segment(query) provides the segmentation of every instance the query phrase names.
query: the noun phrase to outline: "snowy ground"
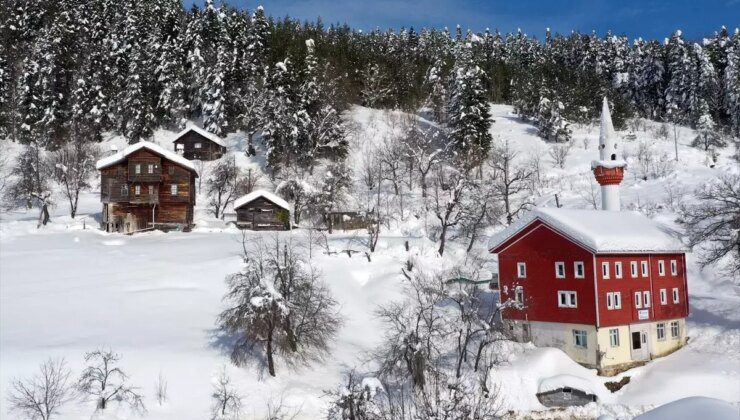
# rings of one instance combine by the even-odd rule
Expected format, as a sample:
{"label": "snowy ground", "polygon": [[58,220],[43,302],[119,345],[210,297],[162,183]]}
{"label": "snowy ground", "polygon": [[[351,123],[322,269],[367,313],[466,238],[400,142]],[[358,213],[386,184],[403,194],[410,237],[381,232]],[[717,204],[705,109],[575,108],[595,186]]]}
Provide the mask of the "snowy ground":
{"label": "snowy ground", "polygon": [[[323,392],[336,388],[347,369],[370,370],[364,354],[378,343],[382,333],[374,312],[377,305],[399,297],[400,270],[407,257],[402,243],[408,239],[421,264],[435,265],[434,244],[424,237],[422,224],[410,216],[384,235],[371,263],[359,254],[351,258],[343,254],[327,256],[317,248],[312,256],[341,306],[345,322],[327,362],[291,372],[279,365],[277,378],[270,378],[256,367],[236,368],[230,364],[226,352],[214,336],[214,319],[221,310],[225,276],[240,269],[241,232],[209,217],[201,206],[196,213],[197,229],[190,233],[145,233],[129,237],[96,230],[100,207],[97,193],[83,194],[79,217],[72,222],[66,215],[67,209],[60,199],[50,226],[36,230],[36,211],[3,213],[0,222],[0,396],[6,397],[9,379],[34,373],[39,363],[49,357],[64,357],[77,375],[81,371],[84,352],[107,346],[123,354],[122,367],[130,374],[132,383],[142,388],[151,419],[200,419],[208,417],[212,377],[225,367],[244,397],[245,418],[257,418],[280,399],[303,419],[321,418],[328,401]],[[510,361],[493,376],[500,385],[505,409],[533,417],[592,418],[603,413],[627,419],[655,406],[686,397],[699,396],[718,398],[740,408],[740,289],[711,270],[700,271],[693,255],[688,255],[691,314],[688,324],[689,345],[676,353],[622,374],[632,377],[629,384],[613,395],[602,384],[619,378],[602,378],[570,361],[561,351],[511,343]],[[552,168],[546,145],[536,135],[534,128],[510,115],[511,107],[494,105],[494,135],[507,139],[525,156],[534,152],[543,156],[548,186],[537,200],[539,205],[554,205],[555,192],[566,207],[589,208],[590,162],[597,154],[598,126],[575,129],[574,146],[564,169]],[[642,182],[630,167],[622,191],[623,207],[636,207],[650,212],[659,220],[670,223],[675,216],[666,200],[668,189],[690,190],[712,178],[719,171],[739,170],[729,159],[731,150],[722,151],[716,168],[709,169],[705,153],[689,147],[691,130],[681,129],[678,166],[665,177]],[[543,380],[565,374],[573,375],[590,384],[601,399],[600,405],[545,413],[534,395]],[[357,107],[350,113],[365,144],[382,140],[393,128],[393,113]],[[88,418],[93,408],[88,404],[74,403],[64,407],[61,419]],[[154,385],[160,373],[168,382],[169,402],[161,407],[154,400]],[[632,154],[641,138],[653,138],[650,122],[646,131],[637,131],[638,140],[623,145]],[[333,247],[345,248],[352,234],[332,234]],[[655,143],[656,152],[674,153],[672,140]],[[262,163],[239,155],[239,166],[258,168]],[[243,138],[233,134],[227,140],[233,149],[243,149]],[[164,146],[172,133],[159,131],[156,139]],[[108,412],[108,418],[129,418],[126,412]],[[0,418],[14,419],[2,402]],[[460,255],[454,243],[447,259]],[[361,152],[355,140],[354,163]],[[298,229],[288,234],[300,237],[306,233]],[[120,138],[109,142],[124,145]],[[591,139],[585,149],[583,139]]]}

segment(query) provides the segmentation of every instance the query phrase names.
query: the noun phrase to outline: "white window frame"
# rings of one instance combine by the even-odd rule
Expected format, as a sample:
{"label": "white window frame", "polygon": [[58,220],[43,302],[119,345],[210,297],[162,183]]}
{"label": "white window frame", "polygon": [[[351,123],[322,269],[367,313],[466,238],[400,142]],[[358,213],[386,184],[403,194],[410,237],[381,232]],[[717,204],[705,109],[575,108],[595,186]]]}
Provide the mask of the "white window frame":
{"label": "white window frame", "polygon": [[677,264],[677,260],[671,260],[670,263],[671,271],[671,275],[673,276],[677,276],[678,274]]}
{"label": "white window frame", "polygon": [[149,185],[148,188],[148,195],[150,196],[154,195],[154,187],[153,185]]}
{"label": "white window frame", "polygon": [[610,346],[613,348],[616,348],[620,346],[619,328],[614,328],[616,329],[609,329]]}
{"label": "white window frame", "polygon": [[515,302],[523,305],[524,303],[524,294],[523,287],[521,286],[517,286],[514,290]]}
{"label": "white window frame", "polygon": [[135,195],[141,195],[141,189],[140,185],[135,185]]}
{"label": "white window frame", "polygon": [[[565,308],[577,308],[577,292],[573,291],[558,291],[558,307]],[[565,303],[563,303],[563,296],[565,299]]]}
{"label": "white window frame", "polygon": [[141,172],[141,164],[135,164],[135,174],[140,174]]}
{"label": "white window frame", "polygon": [[651,296],[650,291],[644,291],[643,294],[643,307],[648,308],[651,306]]}
{"label": "white window frame", "polygon": [[196,143],[194,143],[194,148],[197,149],[201,149],[202,147],[202,143],[198,142]]}
{"label": "white window frame", "polygon": [[121,185],[121,196],[127,197],[129,194],[129,190],[128,185]]}
{"label": "white window frame", "polygon": [[649,271],[648,261],[641,261],[641,277],[648,277]]}
{"label": "white window frame", "polygon": [[680,302],[679,289],[677,288],[673,288],[672,291],[673,304],[677,304]]}
{"label": "white window frame", "polygon": [[171,194],[172,196],[176,196],[178,193],[178,184],[171,184]]}
{"label": "white window frame", "polygon": [[667,303],[667,290],[665,289],[660,289],[660,301],[661,305],[666,305]]}
{"label": "white window frame", "polygon": [[607,309],[610,310],[614,309],[613,298],[613,292],[608,292],[606,295],[606,297]]}
{"label": "white window frame", "polygon": [[565,267],[565,263],[563,262],[555,262],[555,272],[556,278],[563,279],[566,277]]}
{"label": "white window frame", "polygon": [[154,164],[148,164],[147,169],[147,173],[149,174],[153,174],[154,172]]}
{"label": "white window frame", "polygon": [[631,272],[631,278],[637,278],[639,273],[638,272],[638,262],[636,261],[632,261],[630,262]]}
{"label": "white window frame", "polygon": [[679,321],[672,321],[670,324],[671,334],[671,338],[674,339],[679,339],[680,335],[680,326],[678,322]]}
{"label": "white window frame", "polygon": [[614,292],[614,302],[613,300],[614,305],[614,309],[621,309],[621,292]]}
{"label": "white window frame", "polygon": [[634,293],[634,300],[635,308],[641,309],[642,307],[642,293],[638,291]]}
{"label": "white window frame", "polygon": [[658,263],[658,275],[661,276],[665,276],[665,264],[664,260],[659,260]]}
{"label": "white window frame", "polygon": [[[588,332],[584,330],[578,330],[574,329],[573,332],[574,341],[574,345],[577,347],[584,348],[588,348]],[[579,341],[581,341],[580,345]]]}
{"label": "white window frame", "polygon": [[656,336],[658,341],[665,341],[666,338],[665,323],[659,323],[657,324],[656,325]]}
{"label": "white window frame", "polygon": [[526,263],[524,262],[518,262],[517,265],[517,278],[523,279],[526,278]]}
{"label": "white window frame", "polygon": [[[574,262],[574,277],[580,279],[585,278],[585,266],[583,262],[581,261],[578,261]],[[579,268],[580,270],[580,275],[579,272]]]}
{"label": "white window frame", "polygon": [[609,262],[602,262],[601,266],[602,270],[602,278],[604,279],[608,279],[610,278],[609,267]]}
{"label": "white window frame", "polygon": [[622,278],[622,263],[620,262],[615,262],[615,266],[614,268],[615,274],[615,278],[620,279],[618,278]]}

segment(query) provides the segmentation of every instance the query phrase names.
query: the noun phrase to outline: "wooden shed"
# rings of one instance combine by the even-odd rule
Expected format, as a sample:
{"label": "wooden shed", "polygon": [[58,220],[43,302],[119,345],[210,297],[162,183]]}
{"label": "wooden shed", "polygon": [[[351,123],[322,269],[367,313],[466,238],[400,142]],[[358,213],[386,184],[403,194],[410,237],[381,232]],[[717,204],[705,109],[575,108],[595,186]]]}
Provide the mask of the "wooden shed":
{"label": "wooden shed", "polygon": [[175,151],[187,159],[209,161],[218,159],[226,153],[226,149],[224,140],[214,134],[195,126],[189,126],[178,134],[173,141]]}
{"label": "wooden shed", "polygon": [[236,223],[238,227],[245,229],[258,230],[286,230],[290,229],[290,205],[286,201],[274,194],[263,190],[256,190],[236,200],[234,206],[237,217]]}
{"label": "wooden shed", "polygon": [[143,141],[128,147],[122,151],[102,159],[95,164],[101,175],[101,201],[103,205],[101,227],[107,231],[129,233],[156,228],[188,230],[193,222],[193,210],[195,203],[195,179],[197,175],[192,163],[180,156],[168,151],[153,143]]}

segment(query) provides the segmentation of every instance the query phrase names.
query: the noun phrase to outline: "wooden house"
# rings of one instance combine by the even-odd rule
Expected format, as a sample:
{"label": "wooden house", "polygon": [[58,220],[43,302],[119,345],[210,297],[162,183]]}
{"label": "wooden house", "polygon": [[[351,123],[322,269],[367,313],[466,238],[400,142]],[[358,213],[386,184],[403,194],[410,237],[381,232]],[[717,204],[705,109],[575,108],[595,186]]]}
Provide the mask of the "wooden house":
{"label": "wooden house", "polygon": [[209,161],[218,159],[226,153],[226,149],[224,141],[216,135],[196,126],[189,126],[178,134],[173,141],[175,151],[187,159]]}
{"label": "wooden house", "polygon": [[354,211],[334,211],[328,213],[326,217],[326,223],[332,227],[332,229],[346,230],[367,229],[372,225],[371,220],[362,213]]}
{"label": "wooden house", "polygon": [[129,233],[156,228],[173,228],[186,230],[191,227],[193,220],[193,210],[195,203],[195,179],[197,175],[192,162],[153,143],[142,141],[97,162],[96,167],[101,173],[101,202],[103,203],[101,227],[107,231]]}
{"label": "wooden house", "polygon": [[244,229],[259,230],[286,230],[290,229],[290,206],[286,201],[274,194],[263,190],[257,190],[237,199],[234,204],[234,208],[237,216],[236,226]]}

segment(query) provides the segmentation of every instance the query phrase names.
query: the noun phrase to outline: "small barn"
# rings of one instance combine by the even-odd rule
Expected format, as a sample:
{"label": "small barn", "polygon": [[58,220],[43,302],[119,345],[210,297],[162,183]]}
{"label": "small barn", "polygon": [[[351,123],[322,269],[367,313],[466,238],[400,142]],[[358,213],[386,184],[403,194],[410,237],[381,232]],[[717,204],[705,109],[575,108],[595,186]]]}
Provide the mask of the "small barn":
{"label": "small barn", "polygon": [[274,194],[263,190],[257,190],[241,197],[234,202],[234,207],[237,217],[236,224],[239,228],[255,230],[286,230],[290,229],[290,205],[286,201]]}
{"label": "small barn", "polygon": [[223,139],[207,131],[196,126],[189,126],[179,133],[173,141],[175,151],[180,154],[185,158],[191,160],[198,160],[209,161],[218,159],[226,153],[226,147]]}

